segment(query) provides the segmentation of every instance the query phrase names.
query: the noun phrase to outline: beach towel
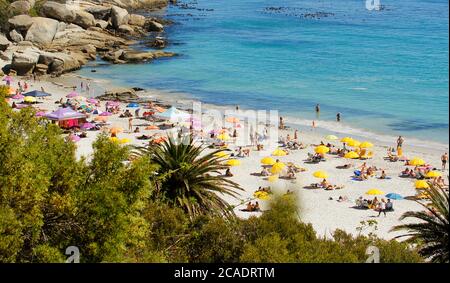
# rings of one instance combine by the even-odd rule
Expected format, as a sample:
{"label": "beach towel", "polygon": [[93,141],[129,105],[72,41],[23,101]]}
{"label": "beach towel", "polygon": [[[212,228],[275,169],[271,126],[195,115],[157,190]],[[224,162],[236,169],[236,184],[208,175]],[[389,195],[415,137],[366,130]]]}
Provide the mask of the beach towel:
{"label": "beach towel", "polygon": [[359,179],[356,177],[352,177],[352,180],[355,181],[364,181],[360,179]]}

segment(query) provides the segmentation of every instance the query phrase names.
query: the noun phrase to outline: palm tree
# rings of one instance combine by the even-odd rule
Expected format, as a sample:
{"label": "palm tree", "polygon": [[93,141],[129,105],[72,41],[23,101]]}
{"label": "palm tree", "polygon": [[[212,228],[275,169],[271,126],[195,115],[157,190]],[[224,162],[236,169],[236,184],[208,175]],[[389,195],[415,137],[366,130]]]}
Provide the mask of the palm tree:
{"label": "palm tree", "polygon": [[418,244],[419,253],[426,258],[430,258],[431,262],[442,263],[449,263],[449,257],[449,194],[442,189],[432,185],[427,191],[431,203],[426,204],[419,202],[425,209],[425,211],[410,211],[405,213],[401,216],[400,220],[407,218],[416,218],[422,221],[418,223],[399,225],[393,228],[392,231],[408,230],[406,234],[397,237],[397,238],[409,236],[407,242]]}
{"label": "palm tree", "polygon": [[191,219],[202,214],[219,214],[229,217],[234,216],[234,212],[227,203],[222,199],[220,195],[229,195],[235,197],[238,195],[237,190],[243,190],[237,183],[223,177],[220,171],[228,168],[223,164],[223,159],[214,155],[221,150],[217,150],[210,153],[204,154],[206,147],[194,145],[192,137],[174,140],[176,139],[169,138],[152,150],[139,148],[137,149],[141,154],[150,156],[151,160],[159,166],[154,179],[157,187],[152,197],[166,202],[173,206],[179,206],[188,213]]}

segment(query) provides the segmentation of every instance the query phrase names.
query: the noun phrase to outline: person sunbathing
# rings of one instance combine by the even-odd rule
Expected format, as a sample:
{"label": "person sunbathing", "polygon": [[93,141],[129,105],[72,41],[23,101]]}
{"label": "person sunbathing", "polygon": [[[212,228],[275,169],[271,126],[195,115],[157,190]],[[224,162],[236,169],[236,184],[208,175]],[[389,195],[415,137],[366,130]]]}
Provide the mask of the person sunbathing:
{"label": "person sunbathing", "polygon": [[321,183],[318,185],[323,188],[326,188],[331,185],[325,180],[327,179],[323,179]]}
{"label": "person sunbathing", "polygon": [[134,133],[140,133],[140,131],[139,127],[136,127],[134,131]]}
{"label": "person sunbathing", "polygon": [[411,169],[407,168],[405,170],[401,172],[401,177],[410,177],[410,170]]}
{"label": "person sunbathing", "polygon": [[383,169],[381,173],[380,179],[387,179],[387,175]]}
{"label": "person sunbathing", "polygon": [[259,212],[260,210],[261,212],[260,207],[258,201],[256,201],[254,206],[253,207],[253,211]]}
{"label": "person sunbathing", "polygon": [[345,164],[339,167],[339,168],[346,169],[352,168],[354,166],[352,164],[348,163],[349,164]]}
{"label": "person sunbathing", "polygon": [[260,176],[269,176],[270,174],[269,170],[267,168],[263,168],[260,174],[262,175]]}

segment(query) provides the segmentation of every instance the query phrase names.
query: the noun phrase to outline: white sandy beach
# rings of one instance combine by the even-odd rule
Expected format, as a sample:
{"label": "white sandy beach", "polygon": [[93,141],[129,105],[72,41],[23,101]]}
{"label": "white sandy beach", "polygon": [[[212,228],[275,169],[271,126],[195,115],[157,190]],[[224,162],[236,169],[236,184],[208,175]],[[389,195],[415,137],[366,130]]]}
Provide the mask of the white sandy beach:
{"label": "white sandy beach", "polygon": [[[245,217],[259,214],[239,211],[246,205],[241,205],[243,201],[253,198],[254,191],[260,186],[272,186],[277,190],[284,192],[288,189],[297,193],[302,210],[300,214],[303,221],[312,223],[318,234],[328,236],[336,229],[342,229],[351,233],[356,234],[361,221],[378,220],[378,230],[374,232],[380,237],[389,239],[399,235],[388,231],[393,227],[401,223],[398,219],[405,211],[421,209],[420,205],[410,200],[394,200],[394,212],[388,212],[387,217],[383,216],[377,217],[378,212],[371,210],[362,210],[353,208],[356,199],[361,196],[368,198],[374,198],[364,194],[370,189],[376,188],[388,193],[397,193],[405,197],[415,195],[414,183],[413,179],[398,177],[399,173],[405,169],[404,162],[391,162],[384,160],[388,146],[395,146],[395,136],[390,143],[383,140],[369,139],[375,146],[369,150],[374,151],[374,158],[366,161],[368,165],[384,169],[391,179],[383,180],[373,177],[365,181],[352,181],[353,169],[337,169],[336,166],[352,163],[357,167],[365,161],[359,160],[348,160],[331,155],[327,155],[327,161],[316,164],[307,164],[303,162],[307,157],[307,153],[314,153],[314,144],[318,144],[322,141],[327,142],[324,137],[328,130],[324,129],[312,130],[304,126],[299,133],[299,141],[308,146],[306,149],[292,151],[288,156],[277,157],[283,162],[293,162],[307,169],[306,172],[298,173],[295,180],[279,180],[271,184],[262,177],[254,176],[250,173],[259,173],[261,169],[260,159],[271,154],[251,150],[250,157],[240,158],[242,165],[230,168],[234,176],[230,178],[240,184],[244,189],[239,200],[225,197],[230,204],[238,205],[235,210],[238,216]],[[30,83],[30,90],[38,90],[42,87],[53,96],[43,99],[39,99],[40,103],[35,106],[48,111],[55,111],[59,106],[54,102],[65,97],[72,89],[73,84],[78,81],[74,75],[68,75],[55,81],[62,82],[67,81],[65,86],[46,81]],[[437,168],[441,167],[440,157],[444,152],[448,152],[448,145],[415,141],[413,146],[406,138],[404,152],[408,158],[420,157]],[[120,126],[126,130],[118,135],[119,138],[129,138],[132,145],[145,145],[147,142],[135,138],[143,134],[149,135],[158,132],[164,135],[163,131],[154,131],[144,130],[145,126],[152,123],[139,119],[133,119],[133,129],[137,126],[141,128],[141,133],[128,133],[128,119],[114,115],[107,118],[112,126]],[[345,189],[329,191],[321,189],[305,189],[304,187],[321,181],[311,175],[318,170],[327,171],[330,177],[327,181],[336,185],[344,185]],[[100,131],[87,131],[87,137],[77,142],[77,157],[88,156],[92,153],[92,143]],[[184,105],[189,108],[188,98],[166,98],[163,93],[152,91],[145,94],[159,100],[164,100],[169,104]],[[293,137],[293,129],[278,132],[284,138],[288,133]],[[349,201],[337,202],[339,196],[347,197]],[[91,88],[96,89],[107,88],[104,83]],[[267,204],[259,199],[262,209],[266,208]],[[106,102],[102,102],[100,110],[104,111]],[[330,142],[341,147],[340,141]],[[90,97],[86,92],[80,92],[82,96]],[[448,171],[443,174],[447,183]],[[343,133],[338,135],[339,138],[347,136]],[[214,106],[202,105],[203,109]],[[124,110],[126,105],[122,104],[120,109]],[[329,131],[329,135],[337,133]],[[141,109],[141,114],[146,110]],[[232,143],[229,148],[234,148]],[[134,114],[134,108],[130,112]]]}

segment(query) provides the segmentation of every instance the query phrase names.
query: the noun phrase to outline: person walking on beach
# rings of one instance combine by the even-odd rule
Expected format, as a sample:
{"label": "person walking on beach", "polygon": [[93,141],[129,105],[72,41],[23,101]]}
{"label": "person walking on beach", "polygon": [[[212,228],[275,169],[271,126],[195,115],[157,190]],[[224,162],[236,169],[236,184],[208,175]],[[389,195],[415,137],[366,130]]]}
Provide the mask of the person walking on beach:
{"label": "person walking on beach", "polygon": [[448,161],[448,153],[445,153],[445,154],[441,156],[442,166],[442,171],[445,171],[446,169],[446,165]]}
{"label": "person walking on beach", "polygon": [[316,123],[314,119],[312,122],[312,129],[313,131],[316,127]]}
{"label": "person walking on beach", "polygon": [[132,124],[133,118],[130,117],[128,120],[128,126],[130,133],[132,130]]}
{"label": "person walking on beach", "polygon": [[283,117],[280,116],[279,121],[279,129],[284,129],[284,124]]}
{"label": "person walking on beach", "polygon": [[339,122],[341,121],[341,114],[339,111],[336,115],[336,119],[338,123]]}
{"label": "person walking on beach", "polygon": [[402,147],[404,140],[402,136],[399,136],[397,140],[397,148],[402,148]]}

